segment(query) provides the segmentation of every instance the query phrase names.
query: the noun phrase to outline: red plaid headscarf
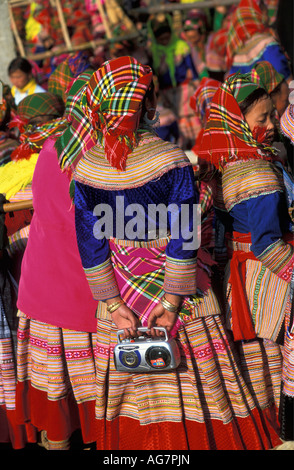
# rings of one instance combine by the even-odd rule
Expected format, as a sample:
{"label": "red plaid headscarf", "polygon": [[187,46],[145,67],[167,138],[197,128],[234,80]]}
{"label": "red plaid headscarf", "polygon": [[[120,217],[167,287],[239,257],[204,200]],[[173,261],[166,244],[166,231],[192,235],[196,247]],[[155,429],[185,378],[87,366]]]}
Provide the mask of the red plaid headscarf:
{"label": "red plaid headscarf", "polygon": [[260,128],[251,131],[241,111],[239,103],[260,86],[251,82],[250,74],[234,74],[227,78],[223,84],[217,90],[211,102],[209,118],[204,132],[199,153],[200,157],[214,164],[216,168],[221,170],[226,163],[238,160],[257,159],[264,159],[271,160],[275,158],[274,150],[265,143],[265,130]]}
{"label": "red plaid headscarf", "polygon": [[92,75],[81,101],[81,105],[99,139],[104,142],[105,154],[111,165],[121,170],[124,170],[127,156],[137,144],[137,132],[141,115],[142,105],[142,101],[151,84],[153,75],[150,67],[142,65],[135,58],[128,56],[124,56],[106,62]]}
{"label": "red plaid headscarf", "polygon": [[228,34],[227,49],[227,66],[229,70],[233,61],[233,57],[237,52],[245,43],[249,39],[254,35],[258,33],[266,33],[271,34],[270,29],[265,23],[264,15],[259,6],[259,0],[241,0],[231,19],[231,23]]}
{"label": "red plaid headscarf", "polygon": [[205,117],[208,118],[210,106],[211,101],[215,93],[221,84],[221,82],[207,77],[203,77],[193,96],[190,99],[190,105],[191,107],[199,117],[203,123]]}

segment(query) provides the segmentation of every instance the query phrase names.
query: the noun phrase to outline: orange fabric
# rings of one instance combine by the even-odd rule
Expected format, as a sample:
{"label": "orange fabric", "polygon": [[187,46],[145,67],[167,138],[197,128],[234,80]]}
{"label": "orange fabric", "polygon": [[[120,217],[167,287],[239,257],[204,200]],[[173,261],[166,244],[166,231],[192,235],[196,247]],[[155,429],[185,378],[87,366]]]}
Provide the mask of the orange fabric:
{"label": "orange fabric", "polygon": [[81,429],[83,437],[87,443],[95,441],[96,435],[93,425],[94,421],[94,411],[95,405],[94,401],[78,405],[72,395],[57,401],[48,400],[46,392],[38,390],[31,386],[30,382],[17,382],[16,393],[16,401],[17,423],[22,424],[29,422],[39,430],[47,430],[47,436],[50,441],[64,441],[70,438],[73,432],[78,429]]}
{"label": "orange fabric", "polygon": [[256,408],[247,418],[237,418],[230,423],[224,424],[218,420],[206,420],[204,424],[188,420],[181,423],[172,422],[156,423],[140,426],[139,421],[125,417],[121,417],[111,422],[104,420],[98,420],[97,431],[97,449],[104,450],[218,450],[260,450],[269,449],[281,443],[277,434],[278,423],[276,407],[259,412]]}

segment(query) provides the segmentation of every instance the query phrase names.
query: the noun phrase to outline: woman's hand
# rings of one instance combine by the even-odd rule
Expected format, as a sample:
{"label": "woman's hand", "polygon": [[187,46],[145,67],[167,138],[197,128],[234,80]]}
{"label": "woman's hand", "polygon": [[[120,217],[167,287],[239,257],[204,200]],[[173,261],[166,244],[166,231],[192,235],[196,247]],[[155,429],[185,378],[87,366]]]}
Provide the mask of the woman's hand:
{"label": "woman's hand", "polygon": [[[163,336],[163,332],[154,329],[154,327],[164,327],[169,333],[173,328],[178,318],[178,314],[175,312],[171,312],[165,309],[161,303],[158,303],[155,307],[150,314],[148,320],[148,327],[151,331],[151,336]],[[170,294],[166,294],[165,297],[169,302],[178,307],[180,306],[181,301],[181,297]]]}
{"label": "woman's hand", "polygon": [[[137,328],[141,326],[139,320],[135,314],[123,303],[122,303],[111,315],[113,321],[119,330],[122,329],[124,330],[124,335],[122,335],[122,339],[133,337],[137,337],[138,335]],[[107,305],[110,305],[115,302],[121,300],[119,297],[118,298],[114,298],[107,301]]]}

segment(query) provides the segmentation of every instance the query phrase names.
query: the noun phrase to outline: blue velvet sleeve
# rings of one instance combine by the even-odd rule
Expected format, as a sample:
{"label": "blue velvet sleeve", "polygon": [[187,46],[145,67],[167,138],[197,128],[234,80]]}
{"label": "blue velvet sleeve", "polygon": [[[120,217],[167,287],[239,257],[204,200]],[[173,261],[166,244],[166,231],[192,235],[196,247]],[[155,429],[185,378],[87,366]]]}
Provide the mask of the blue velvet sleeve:
{"label": "blue velvet sleeve", "polygon": [[195,257],[198,249],[197,240],[198,228],[201,224],[201,216],[197,211],[197,207],[199,196],[196,189],[194,176],[192,167],[188,166],[176,172],[172,173],[171,187],[168,202],[169,207],[173,206],[179,210],[168,212],[172,239],[167,246],[166,251],[167,256],[176,259],[190,259]]}
{"label": "blue velvet sleeve", "polygon": [[[75,213],[77,240],[82,263],[84,268],[90,268],[104,263],[109,256],[109,244],[101,229],[103,223],[96,225],[99,218],[94,209],[101,204],[106,205],[111,212],[113,230],[111,235],[118,238],[145,240],[152,238],[159,231],[159,236],[166,236],[167,230],[171,232],[172,238],[167,247],[167,255],[176,259],[188,259],[196,256],[197,246],[197,227],[200,222],[197,217],[197,205],[198,199],[192,167],[187,166],[182,168],[175,168],[166,173],[158,179],[151,181],[140,187],[117,191],[107,191],[97,188],[93,188],[78,182],[75,183]],[[127,228],[134,218],[127,214],[127,209],[135,205],[141,207],[143,229],[133,235]],[[123,199],[124,206],[121,211],[117,211],[117,196]],[[155,211],[151,213],[152,205]],[[123,231],[120,236],[118,230]],[[153,236],[149,234],[154,232]]]}
{"label": "blue velvet sleeve", "polygon": [[276,192],[272,194],[253,197],[246,201],[239,204],[232,209],[231,214],[234,218],[233,229],[243,233],[251,232],[252,244],[251,250],[257,258],[268,246],[269,246],[281,238],[287,230],[289,216],[288,216],[286,203],[283,193]]}
{"label": "blue velvet sleeve", "polygon": [[96,202],[93,198],[93,191],[88,187],[76,181],[75,186],[75,219],[78,247],[83,267],[88,268],[102,264],[109,256],[109,246],[107,238],[97,239],[94,234],[94,229],[97,218],[93,213],[93,208],[96,204]]}

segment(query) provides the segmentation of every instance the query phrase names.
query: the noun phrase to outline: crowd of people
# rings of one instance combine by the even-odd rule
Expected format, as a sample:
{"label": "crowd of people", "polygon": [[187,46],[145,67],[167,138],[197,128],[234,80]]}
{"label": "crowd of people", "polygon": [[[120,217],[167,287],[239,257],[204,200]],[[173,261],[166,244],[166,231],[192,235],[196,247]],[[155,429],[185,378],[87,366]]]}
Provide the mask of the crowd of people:
{"label": "crowd of people", "polygon": [[[190,10],[179,19],[172,13],[151,14],[140,23],[141,41],[127,39],[110,42],[98,50],[86,49],[52,58],[44,64],[18,56],[8,65],[10,84],[2,83],[0,162],[1,227],[0,250],[1,281],[0,286],[0,441],[18,450],[36,442],[48,450],[69,450],[75,448],[77,435],[82,448],[105,450],[268,450],[294,439],[294,325],[293,320],[294,208],[293,149],[294,140],[293,59],[291,45],[286,40],[285,3],[274,0],[241,0],[232,6]],[[135,364],[113,354],[119,340],[133,348],[137,341],[160,344],[169,337],[175,341],[180,355],[179,365],[170,369],[164,355],[149,361],[150,371],[135,370],[141,352],[132,354]],[[58,40],[50,29],[45,2],[36,2],[30,11],[25,28],[27,37],[36,38],[34,48]],[[87,9],[76,8],[72,18],[71,39],[77,39],[86,31],[105,32],[99,15],[89,14],[98,2],[85,2]],[[9,211],[13,202],[27,202],[26,209]],[[120,360],[125,370],[116,366]],[[125,30],[120,26],[117,37]]]}

